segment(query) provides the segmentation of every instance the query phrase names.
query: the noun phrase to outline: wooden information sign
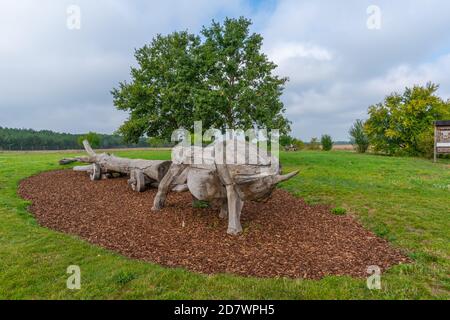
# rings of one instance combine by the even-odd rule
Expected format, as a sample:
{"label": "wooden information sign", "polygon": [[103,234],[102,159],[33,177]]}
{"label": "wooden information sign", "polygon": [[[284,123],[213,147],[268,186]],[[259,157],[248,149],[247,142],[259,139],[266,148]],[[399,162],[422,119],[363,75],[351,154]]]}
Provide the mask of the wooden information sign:
{"label": "wooden information sign", "polygon": [[439,154],[450,154],[450,120],[438,120],[440,121],[435,121],[434,150],[434,162],[436,162],[437,156]]}

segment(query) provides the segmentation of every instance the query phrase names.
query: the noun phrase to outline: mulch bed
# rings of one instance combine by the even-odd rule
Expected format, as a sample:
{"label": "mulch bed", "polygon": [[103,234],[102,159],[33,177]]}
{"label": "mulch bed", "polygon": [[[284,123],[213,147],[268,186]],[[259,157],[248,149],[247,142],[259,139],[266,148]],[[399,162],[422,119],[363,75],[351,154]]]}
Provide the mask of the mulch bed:
{"label": "mulch bed", "polygon": [[86,174],[69,170],[62,170],[43,173],[23,180],[19,188],[20,195],[33,202],[30,209],[40,224],[52,229],[79,236],[90,242],[115,251],[129,257],[148,261],[171,267],[183,267],[193,271],[209,274],[218,273],[232,273],[246,276],[304,278],[318,279],[328,275],[348,275],[365,278],[368,265],[377,265],[383,270],[396,264],[409,262],[404,254],[390,246],[388,242],[365,229],[350,216],[337,216],[332,214],[329,207],[321,205],[312,206],[278,188],[265,203],[245,202],[242,215],[243,234],[236,236],[226,235],[227,221],[218,218],[218,211],[208,208],[192,208],[192,196],[188,193],[170,193],[164,209],[157,213],[151,211],[153,199],[156,193],[155,189],[140,193],[132,191],[125,178],[112,179],[91,182]]}

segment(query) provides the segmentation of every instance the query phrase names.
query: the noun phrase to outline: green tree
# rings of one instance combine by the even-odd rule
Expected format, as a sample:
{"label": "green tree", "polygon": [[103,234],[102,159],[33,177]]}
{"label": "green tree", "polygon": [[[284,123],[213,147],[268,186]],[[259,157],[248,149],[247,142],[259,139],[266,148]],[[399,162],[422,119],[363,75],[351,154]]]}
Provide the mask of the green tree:
{"label": "green tree", "polygon": [[367,150],[369,146],[369,139],[364,130],[364,123],[361,119],[357,119],[350,129],[349,128],[350,141],[352,145],[356,148],[357,152],[361,153],[365,153]]}
{"label": "green tree", "polygon": [[158,35],[151,44],[135,51],[135,57],[139,65],[131,70],[131,83],[123,82],[112,91],[115,106],[130,113],[129,119],[118,129],[127,141],[134,141],[144,135],[169,139],[173,130],[182,127],[192,132],[194,121],[199,120],[203,121],[203,128],[215,127],[222,130],[226,128],[243,129],[258,127],[280,129],[281,133],[290,132],[289,122],[283,115],[285,110],[280,98],[287,79],[274,75],[275,64],[268,60],[267,56],[261,52],[262,40],[261,35],[249,32],[251,21],[245,18],[233,19],[226,18],[223,24],[213,21],[211,26],[203,27],[200,36],[185,32],[175,32],[166,36]]}
{"label": "green tree", "polygon": [[432,150],[433,122],[441,119],[450,118],[450,101],[444,101],[436,95],[438,85],[431,83],[427,83],[426,86],[414,86],[411,88],[406,88],[403,94],[393,93],[385,98],[384,102],[370,106],[368,111],[369,117],[365,124],[365,130],[375,150],[394,155],[398,154],[415,155],[429,155],[430,150]]}
{"label": "green tree", "polygon": [[332,149],[333,145],[333,141],[331,136],[327,134],[325,134],[321,136],[321,140],[322,150],[326,151],[330,151]]}
{"label": "green tree", "polygon": [[100,147],[101,143],[101,136],[94,132],[90,132],[85,135],[80,136],[78,139],[78,143],[81,147],[83,145],[83,141],[86,140],[88,141],[93,148],[97,148]]}
{"label": "green tree", "polygon": [[288,135],[281,135],[279,139],[279,144],[284,147],[293,144],[293,142],[294,138]]}
{"label": "green tree", "polygon": [[305,148],[305,145],[303,141],[299,139],[295,138],[292,139],[292,144],[298,149],[296,150],[301,150]]}

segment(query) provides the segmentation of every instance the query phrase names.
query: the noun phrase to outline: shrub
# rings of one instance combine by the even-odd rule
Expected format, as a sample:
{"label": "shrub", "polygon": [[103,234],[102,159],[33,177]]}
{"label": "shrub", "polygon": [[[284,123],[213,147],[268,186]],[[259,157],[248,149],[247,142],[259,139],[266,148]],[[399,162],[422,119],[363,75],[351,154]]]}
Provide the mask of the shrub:
{"label": "shrub", "polygon": [[318,139],[319,138],[314,137],[312,139],[311,137],[310,143],[309,141],[308,148],[311,150],[318,150],[320,149],[320,145]]}
{"label": "shrub", "polygon": [[192,207],[195,208],[207,208],[209,207],[209,203],[206,201],[194,199],[192,203]]}
{"label": "shrub", "polygon": [[434,133],[432,128],[430,126],[430,130],[425,131],[421,133],[417,136],[417,149],[419,153],[425,157],[430,158],[432,158],[434,153]]}
{"label": "shrub", "polygon": [[120,285],[124,285],[133,280],[137,278],[136,274],[126,271],[121,271],[115,275],[114,274],[113,281]]}
{"label": "shrub", "polygon": [[336,207],[332,209],[331,212],[336,215],[342,215],[346,214],[346,209],[341,207]]}
{"label": "shrub", "polygon": [[279,139],[279,142],[280,146],[286,147],[287,146],[291,145],[294,138],[290,137],[292,136],[286,135],[281,135]]}
{"label": "shrub", "polygon": [[323,135],[322,134],[321,140],[322,150],[326,151],[330,151],[331,150],[333,146],[333,142],[331,136],[327,134]]}
{"label": "shrub", "polygon": [[365,153],[367,150],[369,146],[369,139],[364,130],[364,123],[361,119],[357,119],[349,131],[350,137],[350,141],[351,143],[359,153]]}
{"label": "shrub", "polygon": [[305,148],[305,145],[303,141],[299,139],[295,138],[293,138],[292,143],[297,149],[297,150],[301,150]]}
{"label": "shrub", "polygon": [[305,145],[304,142],[299,139],[286,135],[282,135],[284,136],[280,136],[279,142],[280,146],[284,147],[284,150],[288,151],[299,150],[304,149]]}

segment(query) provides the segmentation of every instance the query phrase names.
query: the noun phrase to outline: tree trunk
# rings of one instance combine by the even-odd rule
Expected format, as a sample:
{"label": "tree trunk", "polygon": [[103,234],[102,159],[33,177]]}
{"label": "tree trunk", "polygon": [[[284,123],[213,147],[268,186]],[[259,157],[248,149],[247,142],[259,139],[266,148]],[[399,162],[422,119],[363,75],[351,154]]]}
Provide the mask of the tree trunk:
{"label": "tree trunk", "polygon": [[144,191],[146,185],[160,182],[167,172],[171,164],[171,161],[159,160],[153,160],[133,159],[117,157],[108,153],[104,153],[98,154],[93,151],[88,141],[84,139],[83,144],[88,156],[86,157],[81,157],[65,159],[60,160],[60,163],[64,164],[76,161],[91,163],[89,166],[84,166],[74,167],[74,171],[86,171],[90,173],[91,180],[98,180],[107,173],[111,174],[115,173],[124,174],[130,176],[129,184],[132,186],[133,190],[140,191]]}

